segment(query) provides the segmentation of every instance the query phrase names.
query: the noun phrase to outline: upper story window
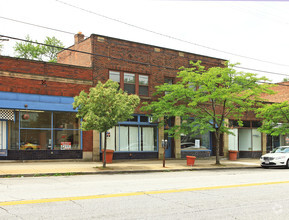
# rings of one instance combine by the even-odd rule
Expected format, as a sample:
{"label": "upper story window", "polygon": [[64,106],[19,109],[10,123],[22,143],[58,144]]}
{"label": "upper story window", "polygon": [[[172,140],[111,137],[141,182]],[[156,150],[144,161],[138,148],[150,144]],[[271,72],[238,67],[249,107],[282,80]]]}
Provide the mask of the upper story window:
{"label": "upper story window", "polygon": [[149,76],[140,74],[131,73],[114,71],[109,71],[109,78],[114,81],[119,83],[120,87],[121,88],[129,94],[136,94],[140,96],[149,96]]}
{"label": "upper story window", "polygon": [[[164,83],[166,83],[170,85],[173,85],[173,78],[165,77],[164,79]],[[165,91],[165,94],[169,94],[171,92]]]}
{"label": "upper story window", "polygon": [[148,86],[148,76],[144,75],[139,75],[139,95],[144,96],[148,96],[149,92],[147,91],[149,91]]}
{"label": "upper story window", "polygon": [[135,74],[125,73],[124,74],[124,91],[127,91],[128,94],[134,94],[136,93],[135,88],[136,81],[135,78]]}

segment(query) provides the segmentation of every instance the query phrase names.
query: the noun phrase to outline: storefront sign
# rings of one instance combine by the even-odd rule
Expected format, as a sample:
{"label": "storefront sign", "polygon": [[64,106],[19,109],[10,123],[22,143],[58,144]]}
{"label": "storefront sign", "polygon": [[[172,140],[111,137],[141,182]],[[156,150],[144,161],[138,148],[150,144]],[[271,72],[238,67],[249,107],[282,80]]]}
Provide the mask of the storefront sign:
{"label": "storefront sign", "polygon": [[61,142],[61,150],[71,150],[71,142]]}

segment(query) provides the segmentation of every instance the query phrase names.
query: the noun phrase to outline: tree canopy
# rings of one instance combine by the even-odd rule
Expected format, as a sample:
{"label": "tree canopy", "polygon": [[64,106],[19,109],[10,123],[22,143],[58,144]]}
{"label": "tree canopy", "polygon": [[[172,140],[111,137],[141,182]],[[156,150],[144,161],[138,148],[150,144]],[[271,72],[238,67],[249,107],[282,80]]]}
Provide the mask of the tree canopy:
{"label": "tree canopy", "polygon": [[[48,46],[36,44],[29,42],[20,43],[16,43],[14,49],[17,57],[22,58],[36,60],[52,62],[57,62],[57,53],[63,49],[60,49],[64,47],[64,46],[62,42],[53,36],[54,37],[49,37],[47,36],[43,43],[47,45],[52,45]],[[32,40],[28,34],[26,37],[27,42],[28,41],[32,41]],[[54,47],[50,47],[52,46],[56,46]]]}
{"label": "tree canopy", "polygon": [[[139,97],[136,95],[129,95],[125,92],[119,88],[119,83],[109,80],[103,84],[100,82],[94,87],[90,89],[89,93],[83,92],[85,91],[80,92],[79,96],[74,97],[73,107],[78,109],[77,117],[82,118],[82,130],[97,130],[100,132],[106,132],[121,121],[126,121],[127,119],[132,118],[132,113],[133,115],[135,109],[138,105],[140,101]],[[104,154],[106,156],[106,136],[105,134]],[[106,166],[105,156],[104,157],[103,166]]]}
{"label": "tree canopy", "polygon": [[268,104],[256,110],[257,116],[258,117],[262,119],[262,125],[259,129],[259,131],[275,136],[288,134],[289,132],[289,105],[288,101],[284,101],[286,102],[272,104]]}
{"label": "tree canopy", "polygon": [[241,123],[241,119],[244,113],[255,109],[263,99],[259,96],[263,93],[272,93],[268,85],[257,83],[268,79],[264,77],[257,77],[256,74],[251,73],[237,72],[234,68],[235,64],[229,64],[225,67],[214,67],[207,69],[201,65],[201,60],[195,63],[190,61],[191,67],[189,68],[181,67],[177,77],[180,80],[175,84],[165,84],[157,87],[157,92],[158,100],[146,105],[143,109],[151,113],[155,120],[165,116],[169,117],[176,116],[180,116],[182,120],[181,126],[176,125],[172,127],[168,131],[170,135],[178,136],[182,134],[203,134],[207,132],[213,132],[217,141],[216,146],[216,164],[220,164],[219,155],[219,151],[222,133],[230,133],[229,126],[225,123],[225,119],[233,118]]}

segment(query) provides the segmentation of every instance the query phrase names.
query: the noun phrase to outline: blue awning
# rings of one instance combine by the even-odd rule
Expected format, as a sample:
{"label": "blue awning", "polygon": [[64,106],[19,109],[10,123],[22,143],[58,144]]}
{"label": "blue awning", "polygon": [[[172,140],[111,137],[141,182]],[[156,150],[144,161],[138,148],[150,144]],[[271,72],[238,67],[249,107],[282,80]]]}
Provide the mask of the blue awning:
{"label": "blue awning", "polygon": [[73,97],[54,96],[44,95],[30,94],[22,93],[4,92],[0,92],[0,109],[17,109],[21,110],[24,109],[31,110],[54,111],[56,111],[77,112],[77,110],[74,110],[72,104],[74,101]]}

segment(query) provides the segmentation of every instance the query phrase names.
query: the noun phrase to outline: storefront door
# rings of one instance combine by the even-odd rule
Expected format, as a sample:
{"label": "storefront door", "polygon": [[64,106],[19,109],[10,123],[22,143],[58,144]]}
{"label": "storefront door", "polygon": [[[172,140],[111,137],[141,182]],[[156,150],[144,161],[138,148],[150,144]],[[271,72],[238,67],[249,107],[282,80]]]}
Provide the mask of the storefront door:
{"label": "storefront door", "polygon": [[7,145],[8,147],[7,142],[7,121],[0,121],[0,156],[7,156]]}
{"label": "storefront door", "polygon": [[169,135],[166,133],[165,133],[164,137],[166,141],[167,139],[167,147],[165,151],[165,157],[167,158],[171,158],[172,156],[172,138],[167,136]]}

